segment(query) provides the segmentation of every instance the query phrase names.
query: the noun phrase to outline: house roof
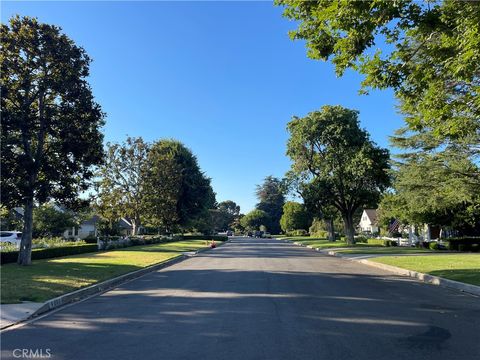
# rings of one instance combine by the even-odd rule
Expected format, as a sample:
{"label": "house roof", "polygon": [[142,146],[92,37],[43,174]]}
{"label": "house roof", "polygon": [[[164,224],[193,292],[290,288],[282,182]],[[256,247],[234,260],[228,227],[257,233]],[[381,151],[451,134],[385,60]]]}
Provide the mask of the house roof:
{"label": "house roof", "polygon": [[95,225],[100,219],[101,218],[97,215],[93,215],[92,217],[87,219],[88,220],[83,221],[82,224],[89,225]]}
{"label": "house roof", "polygon": [[125,229],[132,229],[133,227],[131,223],[128,219],[124,218],[121,218],[118,223],[119,227]]}
{"label": "house roof", "polygon": [[371,224],[376,224],[377,222],[377,210],[375,209],[364,209],[364,211],[369,219]]}

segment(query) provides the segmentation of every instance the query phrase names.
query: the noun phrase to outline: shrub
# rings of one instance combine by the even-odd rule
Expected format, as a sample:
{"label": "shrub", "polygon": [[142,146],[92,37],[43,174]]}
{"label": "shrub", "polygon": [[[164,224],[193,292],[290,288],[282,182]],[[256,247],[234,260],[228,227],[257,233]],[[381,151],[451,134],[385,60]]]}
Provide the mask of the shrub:
{"label": "shrub", "polygon": [[472,251],[476,246],[480,246],[480,237],[466,237],[462,238],[449,238],[448,241],[448,249],[450,250],[467,251]]}
{"label": "shrub", "polygon": [[308,236],[308,232],[306,230],[302,229],[297,229],[299,230],[290,231],[285,234],[288,236]]}
{"label": "shrub", "polygon": [[228,237],[223,235],[182,235],[181,237],[180,235],[180,240],[206,240],[223,241],[227,241],[228,239]]}
{"label": "shrub", "polygon": [[92,244],[96,244],[97,242],[97,237],[93,235],[90,235],[88,236],[84,239],[82,239],[86,242],[84,243]]}
{"label": "shrub", "polygon": [[[67,246],[59,247],[53,247],[41,249],[32,249],[32,260],[52,258],[60,257],[78,254],[94,252],[98,251],[97,244],[82,244],[80,245]],[[13,263],[17,261],[18,255],[18,251],[10,251],[8,252],[2,252],[0,255],[1,259],[1,264]]]}
{"label": "shrub", "polygon": [[371,238],[367,239],[367,241],[368,244],[383,246],[386,246],[386,240],[380,239]]}
{"label": "shrub", "polygon": [[356,236],[355,238],[355,242],[360,243],[366,243],[368,242],[368,238],[365,236]]}

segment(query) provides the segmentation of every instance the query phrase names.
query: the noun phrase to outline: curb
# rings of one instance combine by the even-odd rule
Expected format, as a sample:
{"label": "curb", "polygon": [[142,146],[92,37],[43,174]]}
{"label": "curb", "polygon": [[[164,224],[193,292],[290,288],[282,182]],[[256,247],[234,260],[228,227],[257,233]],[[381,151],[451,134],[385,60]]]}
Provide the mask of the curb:
{"label": "curb", "polygon": [[[118,276],[117,277],[100,282],[48,300],[37,310],[24,319],[18,321],[3,327],[0,330],[5,330],[26,321],[39,316],[53,310],[72,303],[77,302],[87,297],[102,293],[111,290],[117,286],[142,276],[148,273],[176,264],[200,253],[211,250],[213,250],[209,247],[196,250],[193,255],[180,254],[172,258],[159,263],[154,264],[144,268]],[[218,248],[231,240],[229,239],[216,246]]]}
{"label": "curb", "polygon": [[376,262],[365,259],[360,259],[350,258],[334,251],[321,249],[288,240],[283,240],[295,245],[308,248],[316,251],[328,256],[332,256],[360,263],[394,273],[398,275],[410,277],[425,283],[429,284],[457,290],[463,292],[480,297],[480,286],[473,285],[447,279],[440,277],[419,272]]}

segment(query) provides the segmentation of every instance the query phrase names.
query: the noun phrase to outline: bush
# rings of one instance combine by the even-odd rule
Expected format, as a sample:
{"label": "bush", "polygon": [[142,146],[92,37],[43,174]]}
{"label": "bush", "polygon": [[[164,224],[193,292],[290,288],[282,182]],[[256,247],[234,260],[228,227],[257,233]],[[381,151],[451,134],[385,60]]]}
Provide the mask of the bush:
{"label": "bush", "polygon": [[480,237],[466,237],[462,238],[449,238],[448,241],[448,246],[447,246],[449,250],[466,251],[475,251],[480,245]]}
{"label": "bush", "polygon": [[[41,249],[32,249],[32,260],[44,259],[60,257],[78,254],[94,252],[98,251],[97,245],[91,244],[83,244],[79,245],[68,246],[58,247],[53,247]],[[1,252],[0,255],[1,264],[13,263],[17,261],[19,251],[10,251],[8,252]]]}
{"label": "bush", "polygon": [[288,236],[307,236],[309,235],[307,231],[303,229],[297,229],[299,230],[290,231],[285,234]]}
{"label": "bush", "polygon": [[368,240],[367,238],[367,243],[369,244],[382,246],[386,246],[385,242],[387,241],[382,239],[369,238]]}
{"label": "bush", "polygon": [[90,235],[83,239],[85,241],[85,243],[92,244],[96,244],[97,242],[97,237],[93,235]]}
{"label": "bush", "polygon": [[228,237],[223,235],[182,235],[181,237],[180,235],[180,240],[206,240],[223,241],[227,241],[228,239]]}
{"label": "bush", "polygon": [[358,243],[366,243],[368,242],[368,238],[365,236],[356,236],[355,238],[355,242]]}

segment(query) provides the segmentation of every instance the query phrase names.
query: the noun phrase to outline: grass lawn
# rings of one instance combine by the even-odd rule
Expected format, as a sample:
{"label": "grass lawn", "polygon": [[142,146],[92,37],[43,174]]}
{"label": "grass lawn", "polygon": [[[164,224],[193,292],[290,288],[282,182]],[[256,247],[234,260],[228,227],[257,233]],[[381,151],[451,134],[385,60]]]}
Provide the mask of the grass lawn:
{"label": "grass lawn", "polygon": [[480,254],[451,254],[446,255],[438,254],[440,255],[418,256],[402,256],[380,257],[369,260],[378,262],[424,273],[466,283],[480,286]]}
{"label": "grass lawn", "polygon": [[422,248],[408,247],[404,246],[400,247],[367,247],[348,249],[344,249],[336,251],[336,252],[344,254],[406,254],[427,253],[431,253],[438,252]]}
{"label": "grass lawn", "polygon": [[207,246],[207,242],[203,240],[188,240],[168,243],[138,246],[115,250],[77,255],[60,258],[37,260],[33,261],[31,266],[19,266],[15,264],[8,264],[1,266],[1,303],[16,303],[24,301],[42,302],[52,298],[107,279],[142,268],[179,256],[182,252],[196,250]]}
{"label": "grass lawn", "polygon": [[369,244],[363,243],[358,243],[354,245],[350,245],[343,241],[338,240],[334,242],[329,241],[324,238],[308,237],[298,237],[287,237],[283,239],[301,243],[305,245],[310,245],[316,248],[326,249],[331,248],[357,247],[378,247],[378,245]]}

